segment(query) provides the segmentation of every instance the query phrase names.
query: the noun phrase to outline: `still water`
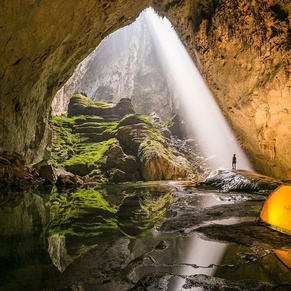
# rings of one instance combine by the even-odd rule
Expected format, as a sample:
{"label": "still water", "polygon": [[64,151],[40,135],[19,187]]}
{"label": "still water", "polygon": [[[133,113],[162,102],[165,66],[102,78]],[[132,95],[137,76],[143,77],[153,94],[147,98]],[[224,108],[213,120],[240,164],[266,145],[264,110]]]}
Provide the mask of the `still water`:
{"label": "still water", "polygon": [[[182,184],[170,182],[127,185],[113,185],[105,187],[89,187],[75,191],[59,192],[56,188],[23,193],[15,193],[8,196],[4,193],[0,196],[1,239],[0,244],[0,290],[164,290],[289,290],[291,277],[288,265],[290,258],[287,246],[283,245],[279,248],[267,240],[261,241],[253,237],[248,228],[255,224],[256,216],[265,198],[259,195],[244,193],[222,193],[210,191],[202,191]],[[246,225],[246,235],[241,239],[227,239],[227,227],[240,224]],[[225,239],[211,238],[201,232],[202,228],[226,226]],[[271,231],[261,227],[265,237]],[[234,213],[235,206],[239,210]]]}

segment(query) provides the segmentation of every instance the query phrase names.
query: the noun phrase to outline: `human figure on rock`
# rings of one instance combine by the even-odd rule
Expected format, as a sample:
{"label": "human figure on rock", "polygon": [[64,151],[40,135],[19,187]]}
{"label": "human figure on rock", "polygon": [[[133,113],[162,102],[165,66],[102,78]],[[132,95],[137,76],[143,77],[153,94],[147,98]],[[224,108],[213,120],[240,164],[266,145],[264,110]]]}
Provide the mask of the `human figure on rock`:
{"label": "human figure on rock", "polygon": [[232,169],[235,170],[236,168],[236,155],[234,154],[232,158]]}

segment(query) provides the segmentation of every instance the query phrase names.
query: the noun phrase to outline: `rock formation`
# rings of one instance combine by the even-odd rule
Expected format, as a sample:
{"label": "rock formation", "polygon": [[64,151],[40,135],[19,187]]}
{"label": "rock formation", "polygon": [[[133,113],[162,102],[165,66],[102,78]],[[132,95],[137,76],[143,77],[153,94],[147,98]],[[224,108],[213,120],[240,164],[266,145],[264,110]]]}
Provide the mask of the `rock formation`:
{"label": "rock formation", "polygon": [[119,28],[133,22],[140,12],[146,7],[152,4],[159,13],[169,18],[210,87],[240,142],[247,152],[255,167],[263,173],[282,178],[290,177],[291,170],[290,166],[291,154],[289,144],[291,121],[289,100],[290,96],[290,2],[283,0],[239,0],[151,1],[113,1],[104,3],[91,0],[87,1],[71,1],[59,0],[47,2],[34,0],[24,3],[14,0],[2,2],[0,12],[0,42],[1,46],[0,71],[0,149],[19,153],[28,162],[37,162],[48,156],[50,150],[47,146],[50,139],[48,123],[53,96],[69,77],[78,64],[108,35]]}
{"label": "rock formation", "polygon": [[248,171],[244,170],[237,170],[233,171],[227,170],[215,170],[203,181],[197,184],[197,188],[216,189],[226,192],[236,191],[247,192],[253,192],[270,193],[270,190],[273,190],[282,184],[282,181],[263,175]]}
{"label": "rock formation", "polygon": [[170,132],[163,128],[157,129],[148,117],[136,114],[129,98],[123,98],[116,104],[104,102],[94,102],[90,99],[80,94],[75,94],[71,99],[68,108],[68,117],[56,117],[52,119],[54,131],[52,163],[56,166],[83,177],[88,182],[113,182],[165,180],[187,179],[193,175],[195,170],[182,152],[180,154],[170,143]]}
{"label": "rock formation", "polygon": [[10,153],[4,152],[0,157],[0,187],[3,189],[18,191],[21,191],[29,189],[34,185],[41,184],[43,181],[38,173],[33,167],[25,165],[25,162],[19,154],[15,153]]}

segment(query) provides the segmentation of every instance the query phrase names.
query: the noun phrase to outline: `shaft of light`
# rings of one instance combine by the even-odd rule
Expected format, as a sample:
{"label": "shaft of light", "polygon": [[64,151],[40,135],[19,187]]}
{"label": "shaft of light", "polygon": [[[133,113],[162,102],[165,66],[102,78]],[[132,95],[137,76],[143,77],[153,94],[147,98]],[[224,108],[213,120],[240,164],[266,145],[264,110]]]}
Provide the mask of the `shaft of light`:
{"label": "shaft of light", "polygon": [[182,102],[182,108],[193,126],[195,136],[201,140],[206,148],[209,157],[213,157],[210,160],[210,167],[217,168],[229,168],[231,165],[232,155],[236,153],[237,159],[237,165],[241,168],[251,170],[252,168],[245,154],[238,143],[208,88],[198,70],[169,22],[166,18],[161,18],[150,8],[145,11],[147,21],[164,71],[167,77],[168,86],[173,90],[174,94],[180,98]]}

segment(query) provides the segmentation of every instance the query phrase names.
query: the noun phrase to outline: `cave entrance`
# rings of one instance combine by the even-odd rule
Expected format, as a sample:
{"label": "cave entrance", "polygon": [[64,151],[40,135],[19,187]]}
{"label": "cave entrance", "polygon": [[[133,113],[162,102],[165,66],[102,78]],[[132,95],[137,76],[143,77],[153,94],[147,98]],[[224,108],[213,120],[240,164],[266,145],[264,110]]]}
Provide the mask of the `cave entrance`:
{"label": "cave entrance", "polygon": [[[250,164],[231,131],[219,108],[197,69],[168,20],[157,15],[151,7],[147,10],[143,11],[134,23],[115,32],[102,41],[95,51],[80,64],[73,75],[57,94],[52,105],[54,115],[62,114],[67,111],[69,100],[74,93],[78,92],[96,102],[108,102],[112,104],[116,104],[125,98],[130,99],[136,112],[143,115],[151,115],[152,119],[165,122],[175,120],[177,127],[172,126],[172,133],[182,139],[195,139],[194,143],[198,143],[199,152],[202,147],[209,169],[230,168],[232,155],[236,154],[240,168],[251,169]],[[170,179],[165,172],[148,179]],[[100,141],[97,136],[91,134],[91,141]],[[86,129],[87,133],[96,130],[91,126]],[[129,144],[130,140],[124,140],[125,144]],[[83,175],[90,171],[85,169]],[[132,154],[132,150],[125,153]],[[136,130],[141,133],[141,128]]]}

